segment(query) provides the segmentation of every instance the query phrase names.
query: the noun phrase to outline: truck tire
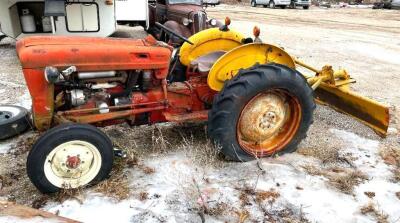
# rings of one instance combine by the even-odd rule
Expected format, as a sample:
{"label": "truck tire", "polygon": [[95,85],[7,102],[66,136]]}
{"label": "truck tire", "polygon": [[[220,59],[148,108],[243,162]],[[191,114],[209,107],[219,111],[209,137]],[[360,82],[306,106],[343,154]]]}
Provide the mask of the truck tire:
{"label": "truck tire", "polygon": [[272,9],[275,9],[275,2],[272,0],[268,3],[268,7]]}
{"label": "truck tire", "polygon": [[286,5],[283,5],[279,7],[282,9],[286,9]]}
{"label": "truck tire", "polygon": [[108,177],[113,165],[113,148],[111,140],[102,132],[95,127],[84,124],[63,124],[48,131],[37,140],[28,155],[26,167],[28,176],[37,189],[44,193],[52,193],[57,192],[61,189],[69,189],[83,187],[94,184]]}
{"label": "truck tire", "polygon": [[222,153],[228,158],[235,161],[247,161],[276,154],[281,154],[295,151],[297,146],[306,135],[308,129],[313,120],[313,113],[315,106],[313,91],[303,76],[298,72],[283,65],[273,63],[265,65],[258,65],[245,70],[241,70],[237,76],[226,82],[224,88],[215,96],[212,107],[209,112],[208,127],[208,133],[213,142],[220,146]]}
{"label": "truck tire", "polygon": [[0,105],[0,140],[6,139],[12,137],[21,133],[25,131],[30,125],[30,115],[27,109],[24,108],[19,106],[9,105]]}
{"label": "truck tire", "polygon": [[307,10],[308,8],[309,10],[309,6],[303,6],[303,9]]}

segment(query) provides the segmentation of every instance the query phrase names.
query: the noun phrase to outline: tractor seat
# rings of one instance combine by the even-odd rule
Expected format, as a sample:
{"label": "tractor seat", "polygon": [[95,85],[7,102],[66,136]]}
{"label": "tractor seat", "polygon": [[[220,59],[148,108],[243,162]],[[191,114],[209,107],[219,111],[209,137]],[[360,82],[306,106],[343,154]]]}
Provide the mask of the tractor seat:
{"label": "tractor seat", "polygon": [[190,66],[198,69],[200,73],[208,73],[212,67],[215,62],[223,55],[227,52],[223,51],[215,51],[210,53],[199,57],[194,60],[190,63]]}

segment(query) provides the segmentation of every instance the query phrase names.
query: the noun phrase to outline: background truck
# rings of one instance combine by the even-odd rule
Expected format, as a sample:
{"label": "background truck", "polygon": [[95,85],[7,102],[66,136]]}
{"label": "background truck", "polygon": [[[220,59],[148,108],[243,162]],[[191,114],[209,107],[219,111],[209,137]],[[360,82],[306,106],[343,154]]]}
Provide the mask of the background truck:
{"label": "background truck", "polygon": [[4,1],[0,1],[0,31],[11,38],[19,39],[26,36],[41,35],[45,35],[94,36],[105,37],[114,33],[116,29],[118,21],[134,24],[140,24],[147,28],[148,22],[148,5],[147,0],[86,0],[82,1],[64,0],[8,0]]}
{"label": "background truck", "polygon": [[262,5],[264,7],[274,8],[279,7],[283,9],[290,5],[291,1],[289,0],[251,0],[251,5],[252,7],[256,7],[258,5]]}
{"label": "background truck", "polygon": [[148,32],[160,40],[167,42],[170,40],[175,44],[182,44],[181,40],[175,37],[171,37],[154,25],[158,22],[182,36],[187,38],[192,35],[202,30],[214,27],[218,27],[222,24],[215,19],[208,17],[203,5],[203,0],[157,0],[149,3],[149,27]]}
{"label": "background truck", "polygon": [[291,0],[290,8],[296,8],[298,6],[303,7],[303,9],[309,9],[310,5],[311,5],[311,1],[309,0]]}

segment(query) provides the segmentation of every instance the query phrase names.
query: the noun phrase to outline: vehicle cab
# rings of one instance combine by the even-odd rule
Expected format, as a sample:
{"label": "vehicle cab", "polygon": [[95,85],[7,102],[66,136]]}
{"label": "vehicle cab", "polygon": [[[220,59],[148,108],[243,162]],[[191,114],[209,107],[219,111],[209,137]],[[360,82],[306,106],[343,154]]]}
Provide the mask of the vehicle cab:
{"label": "vehicle cab", "polygon": [[168,37],[162,35],[161,31],[154,26],[156,22],[163,24],[167,27],[179,34],[185,37],[188,37],[200,31],[213,27],[217,27],[222,24],[215,19],[208,17],[206,12],[203,6],[203,0],[157,0],[149,4],[149,32],[159,39],[168,42]]}

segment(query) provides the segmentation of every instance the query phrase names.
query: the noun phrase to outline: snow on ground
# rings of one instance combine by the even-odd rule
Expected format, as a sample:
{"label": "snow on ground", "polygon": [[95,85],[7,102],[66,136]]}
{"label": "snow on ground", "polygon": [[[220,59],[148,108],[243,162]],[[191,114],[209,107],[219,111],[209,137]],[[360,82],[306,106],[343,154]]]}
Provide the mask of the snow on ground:
{"label": "snow on ground", "polygon": [[[321,165],[319,160],[294,153],[275,158],[262,159],[261,163],[266,173],[261,174],[255,162],[241,163],[232,163],[218,169],[195,166],[190,159],[181,152],[174,153],[159,157],[153,157],[145,161],[146,165],[155,169],[155,174],[147,175],[139,171],[126,170],[132,180],[130,187],[135,192],[145,191],[149,198],[143,201],[134,196],[126,200],[118,202],[100,195],[91,193],[81,203],[77,200],[67,200],[61,204],[53,203],[48,204],[44,209],[59,215],[86,222],[201,222],[200,217],[192,210],[202,202],[193,183],[193,178],[198,184],[203,198],[210,207],[218,203],[224,203],[229,204],[229,208],[240,210],[239,188],[246,186],[254,187],[258,191],[277,191],[280,195],[276,200],[268,206],[269,210],[279,211],[283,208],[288,208],[295,212],[304,213],[307,219],[313,222],[374,222],[376,220],[360,213],[360,208],[372,202],[380,209],[389,215],[389,222],[394,222],[400,218],[400,201],[394,194],[400,190],[400,185],[390,182],[391,173],[390,167],[385,164],[378,154],[380,142],[363,138],[355,134],[341,130],[330,129],[330,133],[335,137],[342,139],[344,144],[341,152],[353,157],[353,166],[368,175],[368,180],[355,187],[354,194],[344,194],[328,184],[328,179],[322,176],[310,176],[300,166],[307,164]],[[231,222],[238,218],[231,212],[230,214],[207,218],[207,222]],[[256,206],[251,206],[247,208],[253,220],[261,222],[263,216]],[[373,192],[377,195],[373,198],[367,197],[363,192]]]}
{"label": "snow on ground", "polygon": [[60,222],[56,220],[46,219],[39,217],[32,218],[28,219],[24,219],[15,217],[11,217],[5,216],[7,217],[0,217],[0,222],[5,223],[56,223]]}

